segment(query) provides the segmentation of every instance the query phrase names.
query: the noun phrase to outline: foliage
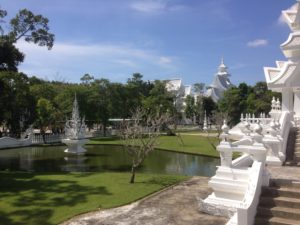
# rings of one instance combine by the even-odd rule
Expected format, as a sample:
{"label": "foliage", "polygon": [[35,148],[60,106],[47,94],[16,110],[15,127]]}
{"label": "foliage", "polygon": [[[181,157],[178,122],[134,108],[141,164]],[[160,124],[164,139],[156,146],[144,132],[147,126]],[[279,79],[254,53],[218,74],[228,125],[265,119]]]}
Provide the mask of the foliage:
{"label": "foliage", "polygon": [[171,175],[161,175],[139,174],[139,182],[134,185],[128,184],[128,179],[129,173],[109,173],[105,172],[99,173],[69,173],[47,174],[5,172],[1,172],[0,175],[1,190],[0,195],[1,200],[0,205],[1,210],[0,217],[1,224],[9,225],[22,224],[41,225],[39,224],[50,225],[59,224],[66,220],[79,214],[100,209],[112,208],[133,202],[157,191],[186,179],[188,177]]}
{"label": "foliage", "polygon": [[193,96],[188,95],[185,100],[185,114],[187,118],[192,119],[194,118],[195,113],[196,109],[195,106],[195,100]]}
{"label": "foliage", "polygon": [[24,61],[24,54],[19,51],[11,42],[5,40],[9,38],[6,36],[0,36],[0,71],[17,71],[17,66]]}
{"label": "foliage", "polygon": [[203,94],[205,89],[205,84],[203,83],[195,83],[193,86],[195,94],[196,93],[198,93]]}
{"label": "foliage", "polygon": [[23,125],[25,127],[33,122],[33,116],[35,115],[34,108],[34,102],[29,90],[29,84],[28,78],[25,74],[13,72],[6,72],[2,71],[4,72],[0,72],[0,83],[1,87],[0,98],[0,124],[5,126],[9,128],[12,134],[19,134]]}
{"label": "foliage", "polygon": [[199,123],[201,127],[203,125],[203,121],[205,113],[209,118],[212,114],[214,110],[215,111],[217,109],[217,105],[216,104],[212,99],[211,97],[208,97],[201,95],[199,96],[198,96],[196,101],[195,108],[195,113],[197,120],[198,118],[198,123]]}
{"label": "foliage", "polygon": [[167,91],[166,87],[166,83],[161,81],[156,80],[153,87],[150,92],[148,97],[143,101],[143,108],[147,109],[148,113],[152,115],[162,114],[167,112],[171,115],[174,115],[176,111],[174,104],[175,96],[171,93]]}
{"label": "foliage", "polygon": [[226,113],[230,119],[229,122],[230,125],[234,125],[238,123],[242,113],[248,113],[255,114],[257,117],[260,113],[264,113],[268,114],[271,109],[271,101],[273,96],[279,98],[281,94],[275,93],[267,89],[267,84],[264,82],[258,82],[252,87],[242,82],[238,87],[234,87],[228,90],[224,93],[224,97],[219,101],[218,106],[220,111]]}
{"label": "foliage", "polygon": [[94,79],[94,77],[87,73],[83,75],[80,79],[82,82],[83,83],[87,85],[91,83]]}
{"label": "foliage", "polygon": [[8,34],[10,38],[10,42],[13,43],[24,37],[26,42],[32,42],[41,46],[47,46],[49,50],[53,47],[54,39],[54,34],[50,33],[48,24],[49,20],[41,15],[35,15],[30,11],[26,9],[23,9],[18,12],[16,16],[10,20],[10,28]]}
{"label": "foliage", "polygon": [[44,98],[40,98],[37,102],[36,108],[37,114],[36,125],[39,127],[42,134],[44,143],[45,143],[45,133],[47,126],[49,126],[52,124],[54,124],[55,116],[55,110],[53,106],[50,101]]}
{"label": "foliage", "polygon": [[[17,71],[17,66],[23,62],[25,56],[15,47],[15,43],[22,38],[27,42],[32,42],[40,46],[45,46],[49,49],[53,48],[54,40],[54,34],[50,33],[48,24],[49,20],[41,15],[35,15],[30,11],[26,9],[22,9],[17,13],[15,17],[10,20],[8,29],[5,30],[3,26],[0,26],[0,33],[1,31],[0,40],[0,70],[13,71]],[[0,8],[0,24],[5,22],[1,19],[7,16],[7,12]]]}

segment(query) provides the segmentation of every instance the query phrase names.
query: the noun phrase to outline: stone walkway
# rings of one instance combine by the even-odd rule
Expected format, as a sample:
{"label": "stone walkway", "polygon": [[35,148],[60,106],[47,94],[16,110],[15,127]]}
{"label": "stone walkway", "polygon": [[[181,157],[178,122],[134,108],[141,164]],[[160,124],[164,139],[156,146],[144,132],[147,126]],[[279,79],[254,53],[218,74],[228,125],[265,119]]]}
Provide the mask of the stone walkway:
{"label": "stone walkway", "polygon": [[202,177],[194,177],[186,181],[165,190],[157,193],[137,202],[125,206],[112,209],[97,211],[81,215],[63,223],[62,225],[225,225],[228,219],[227,218],[212,216],[202,213],[198,209],[198,199],[200,198],[204,199],[211,193],[211,189],[208,186],[208,178]]}
{"label": "stone walkway", "polygon": [[271,178],[274,179],[286,179],[291,180],[300,181],[300,167],[286,166],[267,166],[267,170],[271,173]]}

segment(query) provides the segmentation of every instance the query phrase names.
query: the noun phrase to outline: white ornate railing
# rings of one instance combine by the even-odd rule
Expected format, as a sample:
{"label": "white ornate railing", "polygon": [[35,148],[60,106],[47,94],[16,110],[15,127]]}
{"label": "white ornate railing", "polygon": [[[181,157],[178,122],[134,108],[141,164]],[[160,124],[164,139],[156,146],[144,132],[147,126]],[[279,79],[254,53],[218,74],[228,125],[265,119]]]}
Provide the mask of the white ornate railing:
{"label": "white ornate railing", "polygon": [[261,189],[263,182],[264,163],[255,161],[254,162],[250,171],[250,177],[246,194],[245,195],[243,202],[237,209],[237,224],[244,225],[251,225],[253,224],[256,213],[257,207],[259,203],[260,193],[261,195]]}

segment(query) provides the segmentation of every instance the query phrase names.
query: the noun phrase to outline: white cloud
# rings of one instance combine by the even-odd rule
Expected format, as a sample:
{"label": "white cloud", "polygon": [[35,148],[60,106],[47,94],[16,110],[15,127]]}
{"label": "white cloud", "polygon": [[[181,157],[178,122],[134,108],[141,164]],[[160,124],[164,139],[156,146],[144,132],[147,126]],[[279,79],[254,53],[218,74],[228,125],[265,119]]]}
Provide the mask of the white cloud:
{"label": "white cloud", "polygon": [[268,40],[264,39],[255,39],[257,40],[250,41],[246,44],[248,45],[246,46],[254,48],[256,47],[260,47],[268,45]]}
{"label": "white cloud", "polygon": [[137,11],[147,13],[159,12],[164,10],[165,9],[166,9],[167,2],[163,0],[145,0],[143,1],[138,1],[134,2],[131,4],[131,8]]}
{"label": "white cloud", "polygon": [[124,65],[129,67],[133,67],[133,68],[137,67],[136,63],[133,62],[133,61],[125,59],[118,59],[116,60],[115,61],[115,62],[121,65]]}
{"label": "white cloud", "polygon": [[160,56],[159,63],[162,64],[168,64],[172,63],[172,59],[170,57],[162,56],[161,58]]}
{"label": "white cloud", "polygon": [[146,0],[140,1],[142,0],[138,1],[134,1],[130,6],[132,9],[138,12],[151,14],[155,13],[159,13],[167,11],[172,12],[176,12],[184,10],[188,8],[187,6],[179,4],[172,4],[170,0]]}
{"label": "white cloud", "polygon": [[148,70],[164,71],[176,68],[172,61],[171,57],[165,56],[159,53],[159,51],[139,48],[134,46],[131,44],[107,44],[103,43],[99,44],[85,44],[63,43],[55,43],[53,49],[49,51],[45,48],[21,41],[16,45],[26,56],[24,61],[21,65],[19,69],[29,75],[36,75],[43,78],[56,79],[58,73],[67,80],[74,81],[78,81],[81,75],[85,73],[90,73],[96,76],[98,75],[119,74],[123,73],[129,76],[132,72],[132,70],[143,72]]}

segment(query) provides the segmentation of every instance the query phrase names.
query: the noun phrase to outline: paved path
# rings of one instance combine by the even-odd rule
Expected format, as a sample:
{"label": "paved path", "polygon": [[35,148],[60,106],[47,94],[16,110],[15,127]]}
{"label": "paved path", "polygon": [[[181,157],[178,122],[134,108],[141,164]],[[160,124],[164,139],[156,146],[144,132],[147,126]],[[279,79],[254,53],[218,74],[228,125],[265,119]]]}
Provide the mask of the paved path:
{"label": "paved path", "polygon": [[88,213],[76,217],[60,225],[223,225],[227,223],[227,218],[212,216],[202,213],[198,209],[198,199],[200,198],[204,199],[211,193],[211,189],[207,186],[209,178],[201,177],[194,177],[189,180],[184,182],[139,201],[122,207]]}

